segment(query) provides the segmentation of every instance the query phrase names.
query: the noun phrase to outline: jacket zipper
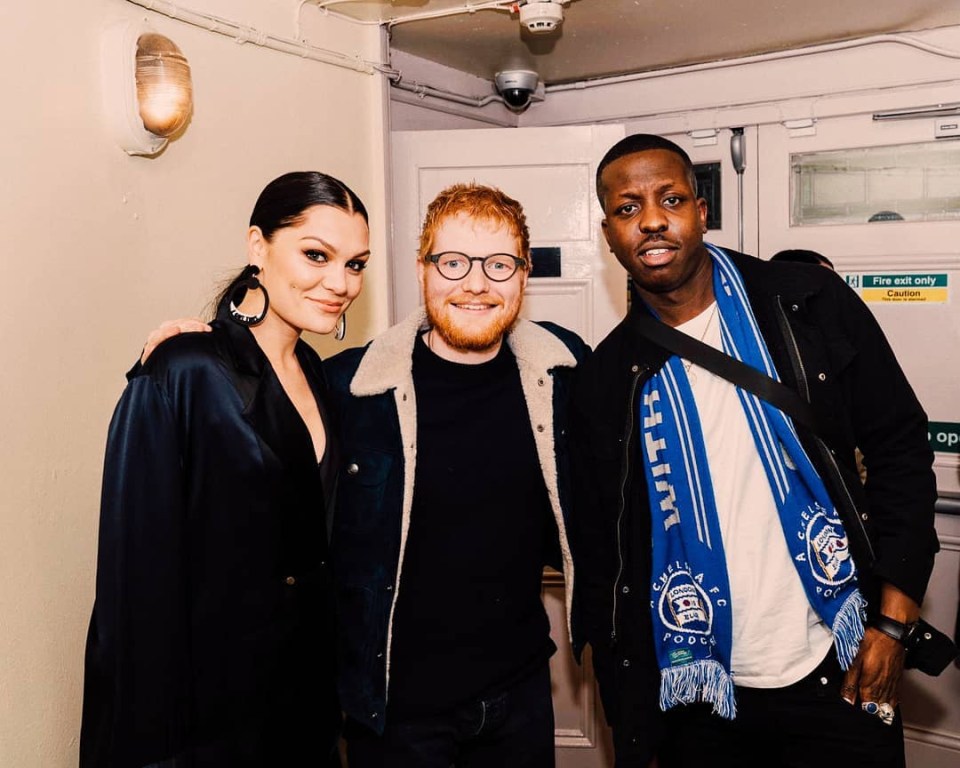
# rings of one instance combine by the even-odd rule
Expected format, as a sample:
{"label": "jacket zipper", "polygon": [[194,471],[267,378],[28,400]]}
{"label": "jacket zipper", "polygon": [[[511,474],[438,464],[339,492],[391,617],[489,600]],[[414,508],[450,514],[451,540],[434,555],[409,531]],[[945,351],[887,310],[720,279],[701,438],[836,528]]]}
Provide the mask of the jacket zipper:
{"label": "jacket zipper", "polygon": [[[828,447],[818,435],[814,434],[813,438],[820,454],[845,497],[847,503],[860,530],[870,556],[871,560],[875,560],[875,553],[858,509],[840,472],[834,456]],[[809,388],[803,363],[792,329],[782,303],[782,297],[778,295],[777,300],[781,327],[788,342],[788,353],[794,366],[802,396],[809,404],[811,401]]]}
{"label": "jacket zipper", "polygon": [[620,490],[620,505],[618,514],[616,534],[617,540],[618,570],[613,589],[613,605],[611,629],[611,644],[615,643],[617,636],[616,621],[619,584],[623,573],[624,562],[623,557],[621,531],[622,521],[626,504],[626,486],[629,474],[629,467],[630,445],[633,436],[634,422],[634,407],[637,388],[640,379],[648,369],[645,365],[637,368],[631,384],[628,405],[628,415],[623,444],[623,454]]}

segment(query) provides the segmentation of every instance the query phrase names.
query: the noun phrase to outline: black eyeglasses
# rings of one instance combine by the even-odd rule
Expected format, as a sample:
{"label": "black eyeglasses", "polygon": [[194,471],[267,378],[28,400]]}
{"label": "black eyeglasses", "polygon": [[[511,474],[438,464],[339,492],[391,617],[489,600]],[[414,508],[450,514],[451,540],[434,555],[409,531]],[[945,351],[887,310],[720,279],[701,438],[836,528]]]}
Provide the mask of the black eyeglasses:
{"label": "black eyeglasses", "polygon": [[498,253],[492,254],[485,257],[471,257],[457,251],[448,251],[440,253],[427,255],[425,260],[435,264],[441,276],[449,280],[460,280],[466,277],[471,270],[474,262],[480,262],[483,271],[487,278],[496,282],[503,282],[509,280],[519,268],[526,268],[527,260],[510,254]]}

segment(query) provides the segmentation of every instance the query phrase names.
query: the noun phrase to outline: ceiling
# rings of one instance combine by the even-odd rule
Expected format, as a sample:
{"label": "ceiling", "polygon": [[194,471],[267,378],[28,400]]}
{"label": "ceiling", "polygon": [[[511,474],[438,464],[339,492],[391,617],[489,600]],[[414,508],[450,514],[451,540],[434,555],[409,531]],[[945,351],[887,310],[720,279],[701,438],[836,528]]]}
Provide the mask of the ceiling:
{"label": "ceiling", "polygon": [[563,8],[565,20],[553,34],[533,35],[521,29],[517,12],[487,9],[430,19],[417,18],[427,13],[491,3],[460,0],[321,0],[317,4],[335,13],[366,21],[401,21],[391,25],[391,48],[488,79],[501,69],[533,68],[547,85],[751,55],[879,34],[915,31],[960,24],[960,0],[669,0],[572,0]]}

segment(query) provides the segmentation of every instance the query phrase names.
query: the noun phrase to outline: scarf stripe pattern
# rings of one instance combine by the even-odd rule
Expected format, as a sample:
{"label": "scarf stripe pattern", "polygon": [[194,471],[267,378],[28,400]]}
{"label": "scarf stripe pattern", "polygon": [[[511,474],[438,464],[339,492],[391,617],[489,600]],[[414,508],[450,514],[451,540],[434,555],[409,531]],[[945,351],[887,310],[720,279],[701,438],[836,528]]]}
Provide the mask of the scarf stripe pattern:
{"label": "scarf stripe pattern", "polygon": [[[651,604],[656,652],[661,672],[660,709],[697,702],[710,702],[716,715],[729,719],[736,717],[735,687],[730,672],[732,645],[732,610],[729,580],[703,435],[695,400],[681,360],[674,354],[642,388],[639,414],[642,455],[652,518],[652,563]],[[866,602],[857,588],[856,571],[843,525],[822,481],[799,441],[791,418],[769,403],[737,387],[737,393],[769,483],[790,555],[811,606],[831,630],[841,668],[848,669],[863,637]],[[706,244],[713,263],[713,282],[724,352],[779,380],[749,303],[740,274],[725,251]]]}

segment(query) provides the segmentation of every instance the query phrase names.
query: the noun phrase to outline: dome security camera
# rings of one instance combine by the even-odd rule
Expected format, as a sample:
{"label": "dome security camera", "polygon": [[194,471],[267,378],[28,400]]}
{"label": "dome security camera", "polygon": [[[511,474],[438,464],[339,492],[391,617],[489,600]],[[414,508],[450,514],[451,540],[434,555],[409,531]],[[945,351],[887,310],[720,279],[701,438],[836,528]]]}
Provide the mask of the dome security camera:
{"label": "dome security camera", "polygon": [[506,106],[511,110],[518,113],[524,111],[529,105],[539,83],[539,76],[536,72],[529,70],[505,70],[495,74],[495,87],[502,97]]}

